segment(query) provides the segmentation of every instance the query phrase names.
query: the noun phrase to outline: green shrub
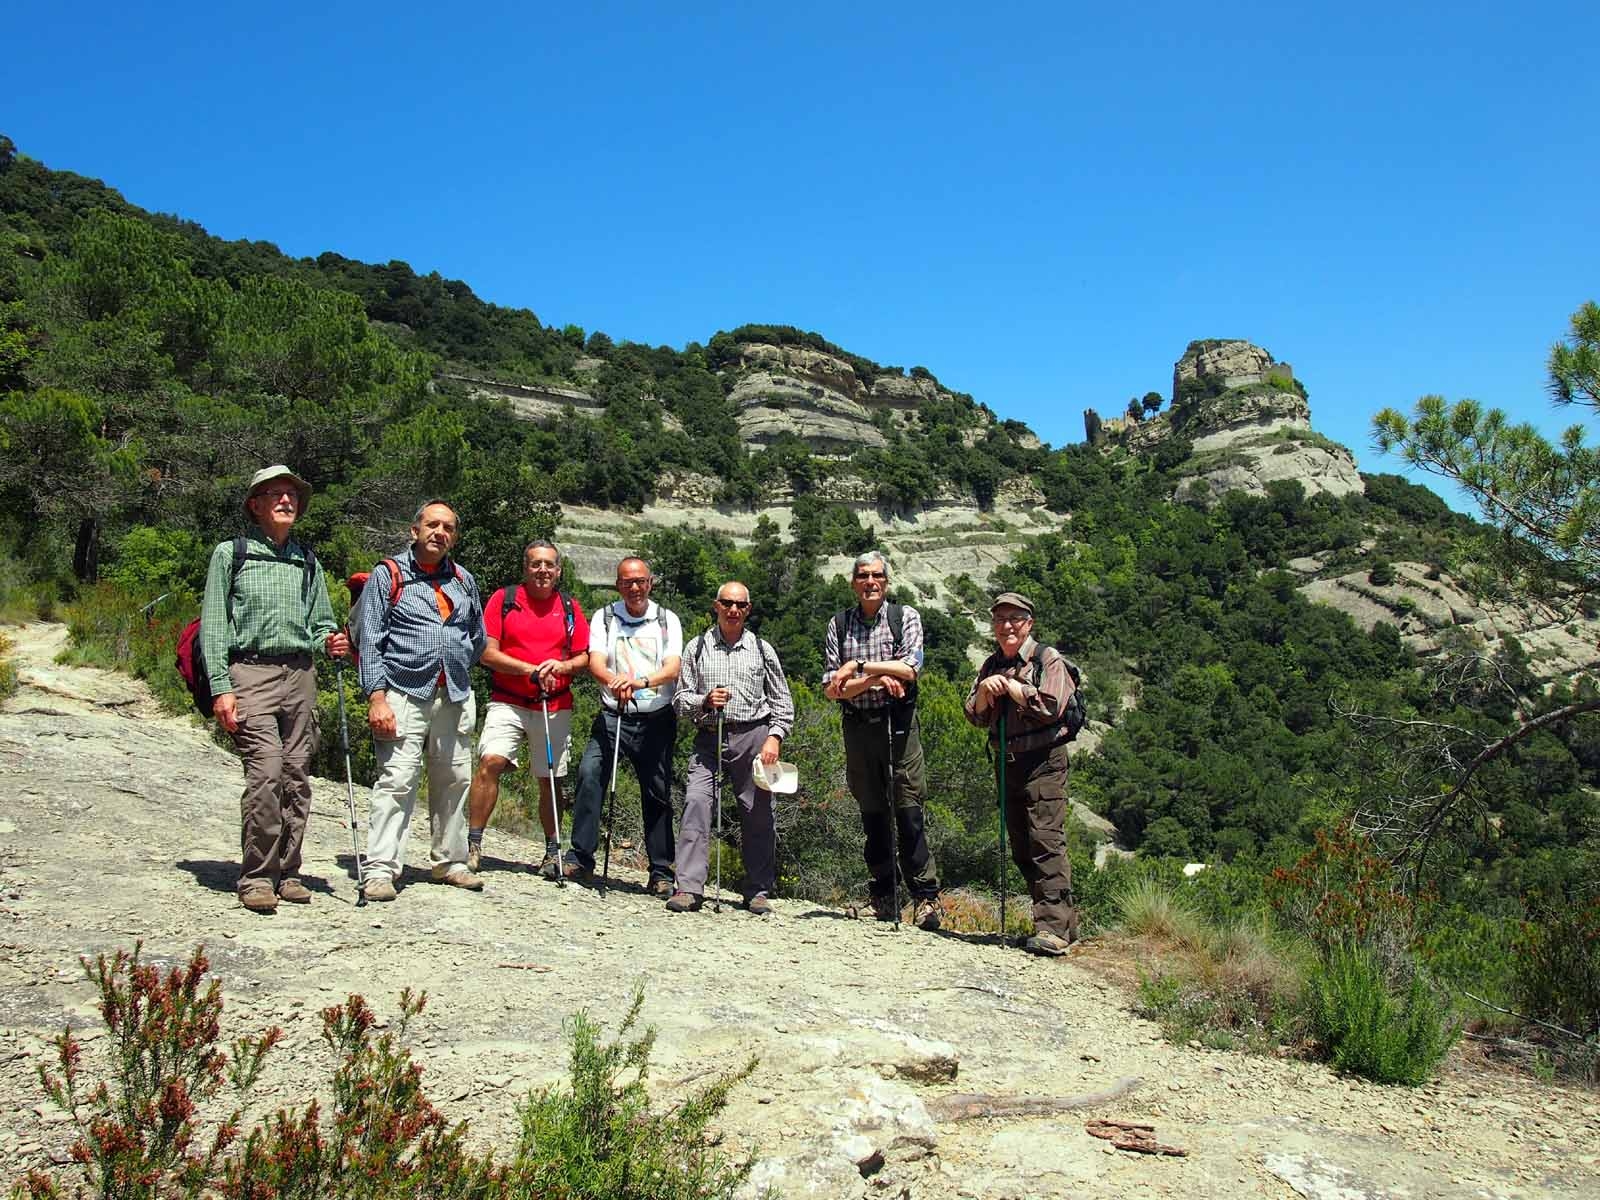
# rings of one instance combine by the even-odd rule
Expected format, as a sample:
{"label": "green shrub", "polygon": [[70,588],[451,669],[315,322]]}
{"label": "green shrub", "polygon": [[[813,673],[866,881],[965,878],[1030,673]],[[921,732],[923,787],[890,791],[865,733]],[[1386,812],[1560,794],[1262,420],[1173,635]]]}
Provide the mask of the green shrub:
{"label": "green shrub", "polygon": [[1543,905],[1531,920],[1524,923],[1515,941],[1513,989],[1519,1006],[1526,1013],[1554,1021],[1582,1037],[1600,1037],[1600,897],[1584,902]]}
{"label": "green shrub", "polygon": [[4,633],[0,631],[0,699],[8,698],[16,693],[18,686],[18,677],[15,665],[11,658],[12,644],[10,640]]}
{"label": "green shrub", "polygon": [[153,596],[172,588],[186,588],[196,592],[203,589],[209,550],[195,535],[185,530],[136,525],[118,543],[114,564],[103,573],[106,580],[134,593],[143,593]]}
{"label": "green shrub", "polygon": [[1160,1024],[1167,1039],[1181,1044],[1197,1039],[1216,1048],[1246,1047],[1257,1051],[1300,1039],[1303,1023],[1304,953],[1273,934],[1261,917],[1212,926],[1193,908],[1193,901],[1159,880],[1145,878],[1117,893],[1123,930],[1163,945],[1159,965],[1140,979],[1139,1012]]}
{"label": "green shrub", "polygon": [[613,1042],[601,1043],[598,1027],[585,1011],[570,1019],[566,1027],[572,1040],[570,1090],[545,1089],[523,1107],[519,1149],[509,1168],[518,1185],[516,1195],[561,1196],[576,1200],[647,1200],[686,1197],[729,1197],[750,1176],[754,1158],[735,1161],[706,1143],[707,1124],[725,1105],[731,1089],[755,1071],[755,1057],[662,1113],[652,1112],[645,1083],[654,1030],[628,1040],[644,1000],[639,988]]}
{"label": "green shrub", "polygon": [[1459,1025],[1452,1022],[1420,975],[1413,975],[1402,999],[1390,991],[1381,962],[1366,949],[1336,947],[1312,982],[1309,998],[1312,1029],[1336,1068],[1383,1083],[1422,1084],[1443,1059],[1459,1035]]}
{"label": "green shrub", "polygon": [[147,682],[164,708],[172,712],[192,711],[192,701],[176,668],[173,649],[184,625],[199,613],[199,599],[187,592],[174,592],[149,608],[141,595],[128,593],[111,584],[101,584],[84,591],[67,607],[66,618],[72,644],[61,657],[63,662],[127,672]]}
{"label": "green shrub", "polygon": [[[243,1102],[282,1030],[233,1041],[231,1057],[220,1048],[222,996],[202,949],[165,975],[141,961],[141,946],[80,963],[101,996],[98,1009],[107,1026],[110,1078],[92,1086],[85,1077],[83,1046],[68,1029],[56,1041],[56,1066],[38,1071],[46,1096],[70,1117],[78,1133],[69,1153],[92,1193],[106,1200],[150,1200],[170,1196],[255,1200],[262,1197],[345,1197],[353,1200],[522,1200],[559,1196],[569,1200],[725,1200],[748,1179],[755,1157],[736,1160],[715,1149],[707,1130],[734,1086],[754,1072],[755,1058],[660,1113],[652,1111],[645,1085],[654,1030],[629,1040],[644,1000],[637,989],[614,1043],[601,1042],[597,1025],[582,1011],[569,1021],[571,1077],[567,1090],[548,1088],[523,1101],[521,1135],[505,1161],[467,1150],[468,1123],[448,1121],[422,1092],[422,1070],[404,1043],[409,1023],[424,1011],[427,996],[401,992],[399,1019],[379,1035],[377,1016],[359,994],[323,1011],[323,1039],[335,1058],[328,1109],[313,1099],[299,1113],[282,1107],[240,1139]],[[11,1200],[54,1200],[83,1193],[36,1169],[15,1182]],[[208,1126],[200,1113],[229,1084],[241,1105]]]}

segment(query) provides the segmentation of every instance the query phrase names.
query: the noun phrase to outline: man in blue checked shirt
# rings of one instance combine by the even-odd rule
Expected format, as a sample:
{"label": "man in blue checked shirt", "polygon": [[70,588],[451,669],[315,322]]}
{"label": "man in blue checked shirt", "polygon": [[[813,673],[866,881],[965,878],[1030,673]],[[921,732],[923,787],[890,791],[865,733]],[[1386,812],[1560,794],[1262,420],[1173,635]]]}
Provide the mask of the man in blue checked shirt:
{"label": "man in blue checked shirt", "polygon": [[900,871],[916,903],[914,922],[923,929],[938,930],[942,920],[937,870],[926,838],[924,816],[925,770],[915,703],[916,682],[924,660],[922,623],[916,609],[887,602],[889,565],[880,551],[870,551],[855,559],[851,583],[860,603],[831,619],[824,642],[824,694],[840,703],[848,785],[862,813],[871,907],[877,920],[897,919],[893,901],[896,865],[891,848],[898,844]]}
{"label": "man in blue checked shirt", "polygon": [[369,700],[368,718],[381,775],[372,790],[368,833],[366,897],[375,901],[394,900],[424,761],[429,770],[429,804],[432,830],[431,875],[434,882],[481,891],[482,881],[468,869],[465,803],[471,776],[471,750],[476,717],[470,670],[485,648],[483,605],[474,578],[448,556],[459,535],[458,516],[447,502],[432,499],[418,509],[411,528],[413,543],[403,555],[380,563],[372,572],[361,598],[357,622],[360,683]]}

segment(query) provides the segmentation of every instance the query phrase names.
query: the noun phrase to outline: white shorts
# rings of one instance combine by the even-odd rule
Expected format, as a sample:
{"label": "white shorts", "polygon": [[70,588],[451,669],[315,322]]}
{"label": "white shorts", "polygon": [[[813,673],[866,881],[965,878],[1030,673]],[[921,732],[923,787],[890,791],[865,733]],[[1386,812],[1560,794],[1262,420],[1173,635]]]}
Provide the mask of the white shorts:
{"label": "white shorts", "polygon": [[[530,749],[530,769],[537,778],[548,778],[550,774],[545,744],[545,717],[542,709],[532,709],[492,700],[488,706],[486,719],[478,740],[479,759],[492,755],[507,759],[513,767],[518,766],[518,748],[525,738]],[[563,709],[549,713],[549,731],[557,776],[567,775],[572,710]]]}

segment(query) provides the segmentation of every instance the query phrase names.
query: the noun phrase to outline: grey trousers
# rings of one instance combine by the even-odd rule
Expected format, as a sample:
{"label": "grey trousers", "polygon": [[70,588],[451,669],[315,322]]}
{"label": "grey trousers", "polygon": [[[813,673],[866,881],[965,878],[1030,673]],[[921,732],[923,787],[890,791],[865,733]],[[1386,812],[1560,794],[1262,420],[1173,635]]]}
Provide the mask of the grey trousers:
{"label": "grey trousers", "polygon": [[270,660],[233,663],[229,669],[240,725],[232,739],[244,762],[245,786],[241,801],[241,867],[237,886],[239,893],[263,889],[275,891],[282,878],[296,876],[300,870],[303,840],[311,802],[310,764],[317,742],[315,673],[309,655],[292,655]]}
{"label": "grey trousers", "polygon": [[[740,849],[744,867],[743,895],[747,901],[758,893],[772,894],[776,886],[776,829],[772,794],[754,784],[753,767],[770,727],[759,723],[738,731],[727,729],[723,746],[722,781],[731,788],[738,802],[741,825]],[[714,827],[714,804],[721,804],[714,787],[714,771],[717,755],[717,737],[715,728],[698,730],[689,759],[685,803],[676,846],[676,889],[695,895],[703,895],[708,871],[709,847]]]}

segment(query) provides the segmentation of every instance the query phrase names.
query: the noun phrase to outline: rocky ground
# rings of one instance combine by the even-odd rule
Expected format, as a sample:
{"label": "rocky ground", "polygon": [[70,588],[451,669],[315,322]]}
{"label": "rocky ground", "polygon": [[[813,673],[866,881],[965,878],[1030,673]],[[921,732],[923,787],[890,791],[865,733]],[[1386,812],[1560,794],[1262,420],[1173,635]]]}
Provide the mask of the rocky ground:
{"label": "rocky ground", "polygon": [[[558,889],[523,870],[531,845],[491,833],[486,891],[477,895],[431,885],[414,869],[397,903],[356,908],[342,784],[319,782],[305,863],[315,902],[258,917],[235,903],[238,766],[193,720],[162,715],[141,686],[117,675],[52,665],[65,630],[42,624],[13,631],[23,685],[0,714],[0,1063],[0,1187],[24,1168],[63,1161],[72,1131],[41,1097],[33,1070],[64,1023],[92,1031],[98,1024],[76,957],[145,942],[147,956],[171,963],[203,941],[226,990],[225,1036],[279,1023],[289,1035],[264,1080],[259,1107],[300,1103],[327,1074],[317,1010],[357,990],[389,1014],[401,986],[427,988],[433,1000],[413,1031],[431,1096],[487,1145],[505,1138],[523,1093],[564,1076],[562,1018],[581,1006],[613,1022],[642,981],[645,1019],[659,1029],[652,1090],[665,1101],[756,1053],[761,1061],[720,1122],[727,1147],[760,1151],[756,1180],[787,1197],[1064,1197],[1068,1196],[1573,1197],[1600,1195],[1600,1097],[1487,1071],[1457,1057],[1436,1082],[1412,1091],[1342,1079],[1318,1065],[1173,1046],[1129,1010],[1129,996],[1096,968],[1092,941],[1065,960],[1040,961],[980,937],[893,930],[796,900],[761,920],[726,904],[721,914],[668,915],[631,874],[605,895],[581,886]],[[1147,1122],[1187,1157],[1155,1157],[1119,1150],[1084,1131],[1096,1117]],[[1012,1116],[971,1116],[970,1093],[990,1097],[975,1107]]]}

